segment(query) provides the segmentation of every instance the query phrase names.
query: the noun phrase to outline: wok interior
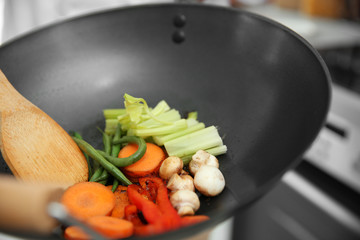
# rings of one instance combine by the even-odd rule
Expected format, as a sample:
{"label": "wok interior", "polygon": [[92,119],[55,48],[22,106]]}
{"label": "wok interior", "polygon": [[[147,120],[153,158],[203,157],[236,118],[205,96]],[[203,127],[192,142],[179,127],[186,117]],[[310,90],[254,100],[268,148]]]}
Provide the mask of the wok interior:
{"label": "wok interior", "polygon": [[[185,112],[196,110],[199,114],[198,119],[208,125],[217,125],[229,152],[218,159],[226,180],[226,189],[222,194],[212,199],[202,198],[202,206],[198,214],[210,215],[215,223],[227,217],[265,192],[287,170],[299,161],[299,157],[315,138],[323,122],[328,108],[329,96],[328,75],[318,56],[309,45],[285,28],[265,19],[245,12],[216,7],[177,5],[156,5],[121,9],[69,21],[39,31],[7,44],[0,49],[0,67],[18,91],[50,115],[67,130],[75,130],[81,132],[86,140],[96,146],[101,147],[101,138],[95,126],[104,127],[102,109],[123,107],[123,93],[145,98],[151,107],[164,98],[170,106]],[[173,18],[180,13],[186,16],[186,25],[180,29],[172,25]],[[186,38],[182,44],[172,42],[172,34],[179,30],[184,31]],[[7,171],[2,158],[1,171]]]}

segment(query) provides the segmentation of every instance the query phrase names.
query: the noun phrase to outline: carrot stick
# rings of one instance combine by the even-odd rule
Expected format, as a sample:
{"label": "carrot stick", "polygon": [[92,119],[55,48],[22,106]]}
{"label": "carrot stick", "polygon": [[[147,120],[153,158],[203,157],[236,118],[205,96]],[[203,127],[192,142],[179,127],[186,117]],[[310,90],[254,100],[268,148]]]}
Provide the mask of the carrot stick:
{"label": "carrot stick", "polygon": [[[153,174],[157,174],[158,171],[162,162],[166,157],[166,155],[162,148],[152,143],[147,143],[147,148],[145,153],[143,157],[135,163],[123,168],[122,169],[124,173],[128,176],[133,178],[137,178],[147,176]],[[137,150],[138,146],[134,144],[129,144],[120,150],[118,157],[120,158],[127,157],[133,154]]]}
{"label": "carrot stick", "polygon": [[96,231],[101,234],[105,237],[113,239],[123,238],[130,237],[134,232],[134,226],[132,222],[126,220],[108,216],[97,216],[89,218],[86,222],[86,223]]}
{"label": "carrot stick", "polygon": [[92,238],[84,232],[80,227],[76,226],[70,226],[66,228],[64,232],[64,238],[68,240],[89,240]]}
{"label": "carrot stick", "polygon": [[[112,217],[123,218],[124,218],[125,215],[124,210],[126,206],[130,204],[129,201],[127,193],[127,188],[128,187],[119,185],[114,192],[115,197],[116,201],[115,202],[115,206],[112,211],[111,214]],[[112,189],[112,188],[111,184],[110,186],[107,186],[107,188]]]}
{"label": "carrot stick", "polygon": [[205,215],[196,215],[192,216],[185,216],[181,218],[181,225],[185,227],[185,226],[189,226],[195,224],[208,220],[209,220],[209,217]]}
{"label": "carrot stick", "polygon": [[99,183],[95,182],[82,182],[73,185],[66,190],[63,195],[61,199],[61,203],[66,207],[69,213],[80,220],[84,220],[90,217],[103,215],[109,215],[113,209],[115,205],[115,196],[110,189]]}

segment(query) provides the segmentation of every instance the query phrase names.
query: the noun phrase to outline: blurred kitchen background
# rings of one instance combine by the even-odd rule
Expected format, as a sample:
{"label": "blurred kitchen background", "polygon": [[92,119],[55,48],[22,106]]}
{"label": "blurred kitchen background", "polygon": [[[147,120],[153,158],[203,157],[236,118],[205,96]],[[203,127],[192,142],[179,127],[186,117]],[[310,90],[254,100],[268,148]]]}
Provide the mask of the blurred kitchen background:
{"label": "blurred kitchen background", "polygon": [[[306,153],[302,162],[297,168],[285,175],[279,185],[247,211],[228,220],[214,229],[207,239],[240,239],[244,240],[261,239],[311,240],[352,239],[360,239],[360,0],[201,0],[180,0],[176,1],[164,0],[0,0],[0,45],[30,31],[73,17],[107,9],[139,4],[172,2],[210,4],[242,9],[266,16],[287,26],[303,37],[318,50],[329,68],[332,78],[332,102],[327,121],[313,145]],[[0,234],[0,239],[13,239],[4,235]]]}

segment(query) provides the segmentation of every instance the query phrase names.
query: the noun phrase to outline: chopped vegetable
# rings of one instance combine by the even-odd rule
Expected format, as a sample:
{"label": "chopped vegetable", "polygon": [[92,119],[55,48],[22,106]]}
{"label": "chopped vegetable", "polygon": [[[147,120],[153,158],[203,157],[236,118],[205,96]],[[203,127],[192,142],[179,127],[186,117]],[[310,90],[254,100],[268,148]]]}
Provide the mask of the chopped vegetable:
{"label": "chopped vegetable", "polygon": [[130,180],[128,180],[126,176],[115,166],[109,162],[89,144],[83,140],[82,140],[74,138],[72,139],[76,142],[80,149],[87,153],[87,154],[99,163],[105,169],[118,180],[122,182],[123,184],[128,185],[132,184]]}
{"label": "chopped vegetable", "polygon": [[[121,148],[121,146],[120,144],[116,144],[112,143],[115,141],[115,142],[120,139],[122,135],[121,126],[122,125],[118,124],[117,125],[114,136],[113,137],[112,142],[111,157],[117,157],[119,152]],[[112,192],[115,192],[119,184],[119,181],[115,178],[114,177],[113,182]]]}
{"label": "chopped vegetable", "polygon": [[188,119],[195,119],[196,120],[198,116],[198,112],[194,111],[195,112],[189,112],[188,115]]}
{"label": "chopped vegetable", "polygon": [[68,240],[90,240],[91,238],[90,236],[83,231],[81,227],[75,226],[69,226],[68,228],[67,226],[64,232],[64,238]]}
{"label": "chopped vegetable", "polygon": [[141,220],[139,215],[139,211],[135,205],[131,204],[127,206],[126,206],[124,210],[125,218],[127,220],[133,223],[133,224],[135,228],[135,234],[137,228],[145,225],[142,220]]}
{"label": "chopped vegetable", "polygon": [[130,156],[121,158],[113,157],[106,153],[98,150],[98,152],[110,162],[116,166],[119,167],[125,167],[135,163],[143,157],[147,149],[147,145],[145,141],[142,138],[134,136],[126,136],[121,138],[114,141],[115,142],[112,143],[117,145],[123,143],[133,143],[137,144],[137,150],[132,154]]}
{"label": "chopped vegetable", "polygon": [[[89,156],[83,151],[82,151],[86,159],[88,166],[88,179],[89,181],[92,175],[93,175],[92,166],[90,162]],[[76,132],[73,132],[72,136],[79,139],[83,139],[80,133]]]}
{"label": "chopped vegetable", "polygon": [[[216,156],[223,154],[225,154],[227,151],[227,147],[226,145],[222,145],[213,148],[207,149],[206,150],[208,153],[213,155]],[[191,155],[188,155],[180,158],[183,160],[185,166],[186,165],[192,160],[192,158],[193,154],[189,154]]]}
{"label": "chopped vegetable", "polygon": [[126,109],[124,108],[120,109],[105,109],[103,110],[103,114],[106,120],[107,119],[118,119],[116,118],[120,115],[126,114]]}
{"label": "chopped vegetable", "polygon": [[181,119],[179,120],[178,120],[169,125],[162,125],[158,127],[151,128],[147,128],[143,129],[143,128],[138,129],[134,129],[132,130],[132,134],[137,135],[135,136],[145,137],[161,135],[172,133],[176,131],[183,130],[187,128],[187,123],[185,119]]}
{"label": "chopped vegetable", "polygon": [[[171,109],[168,111],[164,112],[159,115],[158,115],[156,120],[151,118],[147,120],[143,121],[138,124],[137,124],[135,128],[139,129],[144,128],[151,128],[158,127],[164,125],[162,122],[167,122],[171,123],[181,119],[180,113],[176,110],[175,109]],[[163,121],[161,122],[157,121],[159,120]]]}
{"label": "chopped vegetable", "polygon": [[[186,119],[180,117],[178,111],[170,108],[168,104],[163,100],[158,103],[154,109],[149,108],[144,98],[137,98],[125,93],[124,97],[125,101],[125,114],[123,110],[119,111],[120,115],[117,116],[117,119],[122,125],[123,130],[127,130],[127,135],[133,135],[145,138],[151,137],[157,145],[164,146],[169,156],[176,156],[181,158],[186,166],[191,159],[191,157],[198,149],[203,149],[210,152],[215,156],[226,153],[227,149],[223,142],[215,126],[205,127],[204,123],[198,121],[198,111],[189,112]],[[116,128],[116,123],[115,119],[109,117],[109,112],[115,112],[111,110],[104,112],[106,127],[106,132],[114,133]]]}
{"label": "chopped vegetable", "polygon": [[110,214],[115,205],[115,197],[113,193],[107,188],[103,185],[99,183],[93,182],[82,182],[73,185],[66,190],[61,198],[61,202],[72,215],[80,220],[84,220],[90,217],[95,216],[104,216]]}
{"label": "chopped vegetable", "polygon": [[[103,184],[105,185],[106,184],[109,177],[109,174],[107,170],[102,167],[104,166],[98,166],[98,167],[95,172],[94,175],[92,175],[89,181],[102,183]],[[102,137],[104,149],[105,152],[109,154],[111,153],[111,137],[99,128],[97,129],[102,133]]]}
{"label": "chopped vegetable", "polygon": [[183,167],[183,162],[180,158],[171,156],[171,157],[166,158],[162,163],[159,170],[159,176],[163,179],[168,180],[173,176],[171,175],[179,173],[182,171]]}
{"label": "chopped vegetable", "polygon": [[180,216],[193,215],[194,215],[197,210],[199,209],[200,205],[200,201],[197,195],[194,191],[188,190],[178,190],[171,194],[170,201],[172,205],[177,211]]}
{"label": "chopped vegetable", "polygon": [[195,120],[193,120],[187,119],[187,128],[186,128],[183,130],[178,131],[165,135],[161,135],[153,136],[153,138],[156,144],[157,144],[160,146],[164,145],[164,143],[169,141],[183,136],[188,134],[205,128],[205,124],[204,123],[200,123]]}
{"label": "chopped vegetable", "polygon": [[105,122],[105,130],[104,130],[106,134],[112,135],[115,134],[116,129],[118,124],[119,124],[119,121],[116,119],[106,119]]}
{"label": "chopped vegetable", "polygon": [[[121,218],[125,217],[124,216],[124,209],[126,206],[130,204],[128,199],[127,192],[127,187],[125,186],[120,185],[115,189],[114,194],[116,199],[116,203],[114,208],[112,211],[111,216]],[[113,189],[113,186],[110,185],[107,187]]]}
{"label": "chopped vegetable", "polygon": [[[101,235],[106,238],[113,239],[126,238],[132,236],[134,232],[134,225],[129,221],[123,219],[107,216],[97,216],[86,219],[85,224],[93,229]],[[70,226],[65,229],[64,235],[65,239],[70,240],[91,240],[92,238],[87,234],[78,226]]]}
{"label": "chopped vegetable", "polygon": [[184,173],[180,174],[180,175],[176,173],[172,175],[167,184],[167,188],[173,192],[171,193],[173,193],[179,190],[189,190],[195,192],[194,182],[193,178],[189,175],[187,173],[188,172],[182,171],[186,173]]}
{"label": "chopped vegetable", "polygon": [[128,194],[130,202],[136,206],[142,213],[145,219],[148,223],[147,225],[141,226],[135,229],[135,233],[139,235],[149,235],[161,233],[179,228],[181,225],[181,219],[174,208],[172,206],[168,197],[167,189],[165,185],[160,178],[150,177],[145,179],[146,182],[152,182],[156,189],[156,204],[150,200],[145,198],[140,194],[142,188],[137,185],[133,184],[128,187]]}
{"label": "chopped vegetable", "polygon": [[219,169],[213,166],[206,165],[202,165],[196,173],[194,177],[194,184],[196,189],[201,193],[206,196],[208,196],[212,197],[217,195],[221,193],[223,190],[225,186],[225,180],[223,175]]}
{"label": "chopped vegetable", "polygon": [[217,131],[216,127],[211,126],[204,129],[191,133],[164,143],[164,146],[169,156],[174,156],[181,157],[193,154],[200,149],[204,149],[204,150],[215,147],[223,145],[223,142]]}
{"label": "chopped vegetable", "polygon": [[[206,127],[204,123],[198,121],[198,112],[194,111],[187,114],[187,118],[182,118],[178,110],[171,108],[163,99],[153,108],[149,107],[145,99],[124,94],[124,108],[103,110],[106,128],[102,131],[104,150],[95,149],[80,137],[72,137],[83,152],[94,160],[93,164],[96,170],[93,174],[88,184],[95,184],[107,190],[104,196],[105,206],[97,207],[101,213],[91,210],[90,216],[86,216],[87,210],[78,210],[84,207],[75,204],[74,211],[78,211],[81,219],[106,237],[115,238],[129,237],[133,234],[140,236],[148,236],[162,233],[208,220],[209,217],[202,215],[194,215],[201,205],[195,188],[204,195],[209,196],[217,195],[224,189],[225,181],[220,170],[218,161],[215,156],[226,153],[227,148],[214,125]],[[82,231],[74,227],[68,227],[65,231],[65,238],[70,239],[87,239]],[[86,193],[91,197],[84,197],[85,203],[93,210],[93,205],[97,205],[90,193],[99,194],[98,190],[93,190]],[[65,205],[73,206],[69,203],[81,198],[72,192],[68,200],[64,200]],[[190,176],[183,168],[187,163],[194,177]],[[106,187],[96,182],[108,184],[111,179],[113,184]],[[139,183],[133,185],[129,179]],[[108,201],[112,202],[110,210]],[[105,197],[110,193],[113,197]],[[114,178],[108,178],[110,173]],[[108,209],[104,210],[107,203]]]}
{"label": "chopped vegetable", "polygon": [[148,199],[144,198],[140,193],[141,191],[140,186],[133,184],[128,186],[127,192],[129,199],[129,200],[132,204],[136,206],[137,209],[141,211],[146,220],[149,224],[154,224],[160,219],[162,214],[160,210],[156,204]]}
{"label": "chopped vegetable", "polygon": [[214,156],[210,154],[206,151],[202,150],[198,150],[192,157],[192,159],[190,163],[189,164],[189,170],[194,176],[199,169],[199,168],[204,165],[213,166],[217,168],[219,168],[219,164],[218,159]]}
{"label": "chopped vegetable", "polygon": [[[146,152],[140,160],[133,164],[126,167],[122,168],[123,171],[127,176],[132,177],[136,182],[136,178],[143,177],[152,174],[157,174],[159,168],[162,162],[166,156],[164,151],[158,146],[152,143],[146,143]],[[129,156],[138,150],[138,146],[134,144],[129,144],[120,150],[118,158],[124,158]]]}
{"label": "chopped vegetable", "polygon": [[[115,200],[115,205],[111,213],[111,216],[114,217],[120,218],[124,218],[125,214],[125,207],[130,204],[127,194],[127,187],[119,185],[114,192],[115,197],[116,201]],[[109,184],[108,188],[111,189],[114,187],[110,185]]]}
{"label": "chopped vegetable", "polygon": [[131,222],[124,219],[116,218],[117,217],[103,216],[98,216],[90,218],[85,222],[96,231],[105,237],[112,239],[125,238],[132,236],[134,232],[134,226]]}
{"label": "chopped vegetable", "polygon": [[[149,108],[145,99],[141,98],[137,98],[132,96],[128,94],[125,94],[124,97],[125,101],[124,103],[126,111],[126,115],[120,116],[119,115],[118,119],[126,119],[126,117],[129,117],[130,121],[136,124],[141,123],[139,122],[143,119],[148,119],[150,118],[155,120],[164,124],[171,124],[171,122],[164,121],[160,119],[156,118],[158,117],[152,113]],[[168,107],[163,104],[167,109],[162,109],[167,111]],[[162,111],[154,111],[158,113]]]}

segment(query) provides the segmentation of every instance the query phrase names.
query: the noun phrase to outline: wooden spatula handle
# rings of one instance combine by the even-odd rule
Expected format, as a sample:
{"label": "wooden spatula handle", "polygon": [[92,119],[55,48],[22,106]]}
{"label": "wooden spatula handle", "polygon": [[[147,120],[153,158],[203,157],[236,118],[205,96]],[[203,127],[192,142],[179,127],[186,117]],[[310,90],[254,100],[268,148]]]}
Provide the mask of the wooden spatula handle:
{"label": "wooden spatula handle", "polygon": [[56,226],[58,224],[55,219],[51,218],[47,213],[47,207],[50,202],[59,200],[64,190],[61,186],[46,184],[42,184],[38,183],[34,184],[21,182],[10,176],[0,175],[0,230],[12,231],[28,233],[45,234],[49,234]]}

